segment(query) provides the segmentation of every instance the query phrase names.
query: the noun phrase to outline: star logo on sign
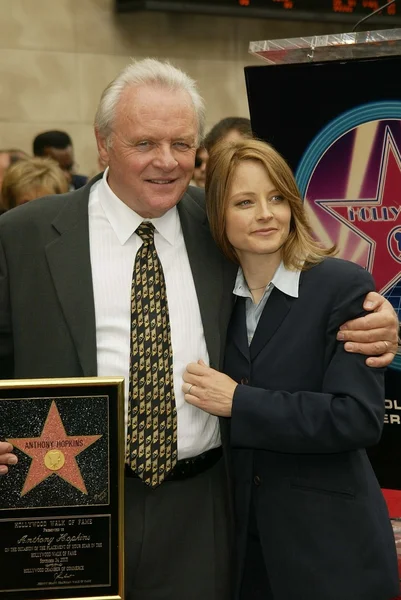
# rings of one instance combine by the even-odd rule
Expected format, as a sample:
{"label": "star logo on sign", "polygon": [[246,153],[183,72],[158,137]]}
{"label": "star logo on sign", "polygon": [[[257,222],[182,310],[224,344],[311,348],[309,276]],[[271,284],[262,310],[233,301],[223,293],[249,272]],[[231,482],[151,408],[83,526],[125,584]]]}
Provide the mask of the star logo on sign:
{"label": "star logo on sign", "polygon": [[377,188],[376,197],[372,199],[362,199],[346,201],[338,200],[316,200],[315,202],[331,215],[353,231],[369,244],[368,258],[366,267],[372,274],[379,292],[383,293],[393,286],[400,278],[401,246],[401,156],[390,129],[387,127],[385,132]]}
{"label": "star logo on sign", "polygon": [[69,436],[66,432],[55,401],[52,401],[42,432],[41,436],[36,438],[10,438],[6,440],[27,455],[32,459],[28,473],[21,493],[22,497],[46,479],[54,474],[60,477],[86,495],[87,490],[75,457],[103,436],[93,435],[87,436],[81,435]]}

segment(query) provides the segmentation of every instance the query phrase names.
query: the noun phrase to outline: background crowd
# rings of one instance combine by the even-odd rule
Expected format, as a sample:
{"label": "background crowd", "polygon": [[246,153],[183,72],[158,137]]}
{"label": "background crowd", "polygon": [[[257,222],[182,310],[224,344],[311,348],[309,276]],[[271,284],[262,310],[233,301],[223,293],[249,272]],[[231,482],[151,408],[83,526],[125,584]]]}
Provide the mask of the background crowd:
{"label": "background crowd", "polygon": [[[6,149],[0,150],[0,183],[1,187],[0,202],[0,213],[40,197],[76,190],[85,185],[89,178],[93,175],[104,170],[106,166],[99,157],[97,168],[88,176],[77,173],[74,157],[73,141],[67,132],[56,130],[39,133],[32,142],[32,156],[19,149]],[[222,140],[235,141],[241,138],[252,138],[252,133],[250,119],[242,117],[227,117],[216,123],[208,133],[202,145],[197,149],[193,176],[191,184],[201,188],[205,187],[205,174],[209,154],[216,143]]]}

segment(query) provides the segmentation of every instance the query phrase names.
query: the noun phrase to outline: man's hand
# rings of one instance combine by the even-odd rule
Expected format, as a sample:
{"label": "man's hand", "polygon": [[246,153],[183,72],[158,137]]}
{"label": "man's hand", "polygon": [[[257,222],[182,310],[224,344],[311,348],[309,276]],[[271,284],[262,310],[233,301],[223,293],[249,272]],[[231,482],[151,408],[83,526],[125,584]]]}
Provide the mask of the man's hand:
{"label": "man's hand", "polygon": [[182,387],[185,400],[189,403],[211,414],[218,416],[227,417],[231,417],[233,395],[238,384],[226,375],[209,367],[201,360],[196,363],[190,363],[184,373],[183,377],[184,383]]}
{"label": "man's hand", "polygon": [[364,354],[370,357],[366,359],[366,364],[371,367],[385,367],[391,363],[397,351],[398,345],[398,329],[399,325],[397,316],[391,304],[382,296],[374,292],[370,292],[367,296],[364,302],[364,309],[372,313],[350,321],[341,326],[336,338],[341,341],[345,341],[345,350],[349,352]]}
{"label": "man's hand", "polygon": [[18,461],[16,454],[12,454],[13,447],[10,443],[6,442],[0,442],[0,475],[4,475],[8,473],[8,465],[15,465]]}

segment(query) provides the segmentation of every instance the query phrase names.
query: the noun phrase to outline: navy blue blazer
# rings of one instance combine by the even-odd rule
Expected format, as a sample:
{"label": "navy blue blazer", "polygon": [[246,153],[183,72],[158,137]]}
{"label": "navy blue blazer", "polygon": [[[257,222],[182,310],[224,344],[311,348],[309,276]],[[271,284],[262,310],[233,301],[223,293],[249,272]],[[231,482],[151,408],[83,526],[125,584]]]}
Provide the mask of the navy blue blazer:
{"label": "navy blue blazer", "polygon": [[380,440],[384,415],[384,370],[367,368],[364,356],[346,353],[336,334],[341,324],[362,314],[362,304],[366,293],[375,288],[369,272],[352,263],[330,258],[302,273],[298,298],[289,297],[275,288],[266,304],[250,347],[247,342],[244,299],[237,299],[228,334],[224,371],[239,383],[234,394],[231,424],[231,438],[238,541],[239,579],[246,546],[247,520],[252,493],[268,575],[275,600],[385,600],[397,596],[399,588],[394,538],[385,503],[365,450]]}

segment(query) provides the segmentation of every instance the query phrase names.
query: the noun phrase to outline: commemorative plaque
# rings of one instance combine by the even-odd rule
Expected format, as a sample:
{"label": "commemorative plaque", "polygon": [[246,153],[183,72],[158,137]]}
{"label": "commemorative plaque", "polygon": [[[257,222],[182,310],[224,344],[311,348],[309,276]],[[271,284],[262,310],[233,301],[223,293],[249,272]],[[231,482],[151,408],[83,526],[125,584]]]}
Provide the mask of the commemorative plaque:
{"label": "commemorative plaque", "polygon": [[87,599],[110,600],[123,599],[123,545],[124,419],[123,378],[78,378],[72,379],[13,380],[0,382],[0,441],[10,441],[18,458],[18,464],[9,468],[9,474],[0,477],[0,599],[15,600]]}

